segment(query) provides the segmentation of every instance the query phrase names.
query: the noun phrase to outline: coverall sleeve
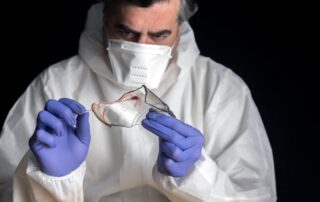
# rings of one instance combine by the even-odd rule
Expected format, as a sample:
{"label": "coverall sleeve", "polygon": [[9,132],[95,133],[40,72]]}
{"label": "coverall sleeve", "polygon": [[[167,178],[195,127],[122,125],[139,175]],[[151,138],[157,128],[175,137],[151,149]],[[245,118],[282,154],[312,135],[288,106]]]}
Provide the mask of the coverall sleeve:
{"label": "coverall sleeve", "polygon": [[13,174],[20,161],[28,149],[28,140],[34,131],[37,114],[41,108],[43,108],[45,100],[48,99],[48,93],[46,92],[46,88],[43,81],[47,78],[43,73],[32,82],[16,102],[9,112],[3,125],[0,138],[0,160],[1,164],[0,169],[0,201],[12,201],[13,183]]}
{"label": "coverall sleeve", "polygon": [[166,176],[158,172],[156,165],[153,170],[153,178],[161,192],[163,192],[170,200],[175,202],[182,201],[208,201],[212,202],[239,201],[271,202],[276,201],[276,192],[273,160],[271,147],[260,116],[249,90],[243,82],[230,71],[227,74],[226,82],[222,81],[221,85],[213,94],[205,113],[203,133],[206,139],[205,145],[202,151],[201,159],[196,162],[193,170],[186,176],[177,178]]}
{"label": "coverall sleeve", "polygon": [[48,176],[41,172],[31,152],[27,152],[29,148],[28,141],[34,131],[36,123],[36,119],[38,112],[42,110],[46,101],[50,98],[54,98],[61,95],[54,95],[48,83],[49,73],[45,71],[30,84],[26,90],[17,101],[9,112],[2,129],[0,140],[0,201],[13,201],[17,202],[28,201],[32,202],[37,201],[83,201],[83,190],[82,183],[85,170],[84,162],[78,169],[66,176],[59,178]]}
{"label": "coverall sleeve", "polygon": [[85,162],[81,164],[78,168],[69,174],[65,176],[60,177],[56,177],[47,175],[41,171],[36,160],[33,155],[31,151],[26,153],[23,159],[20,163],[15,173],[14,178],[14,195],[13,193],[14,202],[21,202],[25,201],[36,202],[40,202],[44,201],[51,202],[63,201],[82,202],[83,200],[83,181],[85,173],[86,167]]}

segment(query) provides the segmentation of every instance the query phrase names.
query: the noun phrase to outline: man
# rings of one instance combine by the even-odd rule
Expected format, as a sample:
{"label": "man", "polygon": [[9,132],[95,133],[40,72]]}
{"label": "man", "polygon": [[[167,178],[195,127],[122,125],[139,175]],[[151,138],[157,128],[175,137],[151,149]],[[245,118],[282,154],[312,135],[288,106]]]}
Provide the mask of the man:
{"label": "man", "polygon": [[[11,190],[10,181],[13,169],[19,164],[14,176],[13,189],[13,197],[15,201],[261,201],[276,201],[276,195],[272,152],[261,119],[247,87],[243,81],[230,70],[199,54],[192,31],[186,20],[196,9],[194,2],[183,0],[105,0],[104,5],[98,4],[90,8],[87,24],[80,41],[79,55],[54,65],[42,73],[30,86],[10,111],[1,135],[1,197],[9,197]],[[112,101],[129,91],[145,84],[170,107],[177,118],[150,110],[140,125],[129,128],[121,127],[106,127],[86,110],[95,100]],[[21,160],[27,149],[28,140],[31,148]]]}

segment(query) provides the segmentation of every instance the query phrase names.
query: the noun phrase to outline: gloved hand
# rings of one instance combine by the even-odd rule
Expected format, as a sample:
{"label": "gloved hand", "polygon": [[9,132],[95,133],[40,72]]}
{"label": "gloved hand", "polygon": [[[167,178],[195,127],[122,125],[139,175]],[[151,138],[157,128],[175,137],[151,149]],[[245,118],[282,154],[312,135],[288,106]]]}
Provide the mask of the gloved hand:
{"label": "gloved hand", "polygon": [[161,114],[152,109],[151,109],[147,115],[147,118],[142,121],[142,125],[147,129],[159,137],[159,152],[157,160],[157,164],[159,172],[170,176],[177,177],[181,177],[186,175],[190,172],[193,167],[194,163],[200,158],[201,154],[201,150],[205,140],[203,135],[196,129],[184,123],[177,119],[167,115]]}
{"label": "gloved hand", "polygon": [[29,140],[29,145],[31,150],[34,154],[40,166],[40,169],[45,173],[52,176],[63,176],[68,174],[80,166],[85,159],[87,155],[90,141],[89,114],[83,106],[74,100],[63,98],[58,101],[52,99],[46,102],[45,109],[38,114],[35,132]]}

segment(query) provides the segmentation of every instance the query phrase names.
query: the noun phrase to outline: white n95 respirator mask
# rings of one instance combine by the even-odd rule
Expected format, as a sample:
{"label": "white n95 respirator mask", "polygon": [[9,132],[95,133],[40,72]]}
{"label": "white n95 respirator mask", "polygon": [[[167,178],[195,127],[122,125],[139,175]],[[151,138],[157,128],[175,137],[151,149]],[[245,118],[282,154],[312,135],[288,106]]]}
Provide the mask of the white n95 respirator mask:
{"label": "white n95 respirator mask", "polygon": [[110,60],[113,73],[117,81],[122,84],[129,87],[139,87],[142,85],[146,85],[149,89],[154,89],[158,87],[161,81],[163,75],[168,65],[169,61],[171,57],[172,47],[163,45],[157,45],[143,44],[137,43],[121,40],[109,39],[107,48],[109,55]]}

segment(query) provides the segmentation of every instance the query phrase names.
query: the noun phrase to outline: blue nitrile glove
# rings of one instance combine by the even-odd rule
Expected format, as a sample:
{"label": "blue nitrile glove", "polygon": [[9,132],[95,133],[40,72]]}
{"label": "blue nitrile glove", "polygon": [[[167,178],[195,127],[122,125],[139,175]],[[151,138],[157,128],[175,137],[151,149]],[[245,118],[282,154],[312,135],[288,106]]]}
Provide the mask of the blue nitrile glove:
{"label": "blue nitrile glove", "polygon": [[68,174],[80,166],[85,159],[87,155],[90,141],[89,114],[83,106],[74,100],[64,98],[57,101],[52,99],[46,102],[45,109],[38,114],[36,129],[29,141],[29,145],[31,150],[34,154],[40,166],[40,169],[45,173],[52,176],[63,176]]}
{"label": "blue nitrile glove", "polygon": [[142,125],[147,129],[159,137],[159,152],[157,162],[158,170],[162,173],[170,176],[177,177],[181,177],[186,175],[190,172],[193,167],[194,163],[200,158],[201,154],[201,150],[205,140],[203,135],[196,129],[188,125],[177,119],[167,115],[161,114],[152,109],[151,109],[147,115],[147,118],[142,121]]}

